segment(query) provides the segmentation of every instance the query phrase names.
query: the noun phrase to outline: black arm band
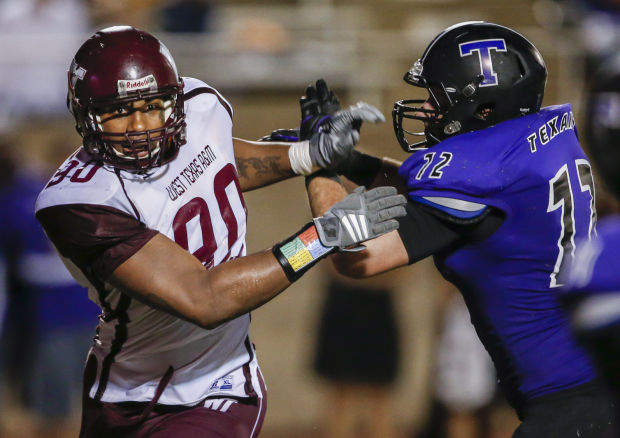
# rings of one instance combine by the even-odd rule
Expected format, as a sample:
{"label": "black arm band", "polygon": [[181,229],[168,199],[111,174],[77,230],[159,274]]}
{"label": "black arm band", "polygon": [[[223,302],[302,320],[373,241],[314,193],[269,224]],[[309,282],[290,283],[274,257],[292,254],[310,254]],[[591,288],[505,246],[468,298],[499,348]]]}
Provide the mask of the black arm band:
{"label": "black arm band", "polygon": [[455,225],[442,220],[433,214],[421,204],[409,201],[406,206],[407,215],[397,219],[399,223],[398,232],[408,254],[410,264],[419,261],[448,247],[459,241],[461,237],[457,230]]}
{"label": "black arm band", "polygon": [[409,256],[409,262],[413,263],[426,257],[468,242],[480,241],[486,239],[500,227],[504,219],[504,214],[500,210],[488,207],[488,211],[476,218],[468,221],[463,221],[457,218],[451,217],[437,209],[415,202],[409,201],[406,206],[407,215],[397,219],[399,223],[398,232]]}
{"label": "black arm band", "polygon": [[378,174],[382,166],[382,159],[362,153],[354,149],[351,156],[340,165],[337,170],[342,175],[346,177],[351,181],[358,185],[363,186],[370,187]]}
{"label": "black arm band", "polygon": [[317,177],[321,177],[330,179],[339,183],[341,182],[341,181],[338,175],[334,172],[330,170],[324,169],[322,169],[318,171],[306,176],[305,179],[305,184],[307,189],[309,185],[312,180]]}
{"label": "black arm band", "polygon": [[272,252],[280,264],[288,279],[292,283],[299,279],[308,270],[321,259],[335,250],[335,247],[325,247],[320,241],[315,226],[313,222],[309,222],[297,233],[272,247]]}

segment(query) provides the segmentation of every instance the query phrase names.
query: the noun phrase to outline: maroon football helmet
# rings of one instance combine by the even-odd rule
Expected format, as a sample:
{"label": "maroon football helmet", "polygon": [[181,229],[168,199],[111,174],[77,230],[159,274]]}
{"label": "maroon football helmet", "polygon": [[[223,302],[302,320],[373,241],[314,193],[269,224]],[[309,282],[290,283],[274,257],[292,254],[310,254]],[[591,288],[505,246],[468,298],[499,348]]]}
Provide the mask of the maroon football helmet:
{"label": "maroon football helmet", "polygon": [[[185,142],[185,115],[183,105],[183,81],[179,76],[174,61],[167,48],[156,38],[148,33],[129,26],[115,26],[98,31],[85,42],[76,53],[68,73],[68,89],[67,104],[76,121],[76,129],[83,138],[83,145],[90,154],[115,167],[130,170],[143,170],[162,165],[175,158],[179,149]],[[161,128],[142,131],[130,131],[123,134],[104,132],[99,115],[103,109],[155,98],[164,99],[164,123]]]}

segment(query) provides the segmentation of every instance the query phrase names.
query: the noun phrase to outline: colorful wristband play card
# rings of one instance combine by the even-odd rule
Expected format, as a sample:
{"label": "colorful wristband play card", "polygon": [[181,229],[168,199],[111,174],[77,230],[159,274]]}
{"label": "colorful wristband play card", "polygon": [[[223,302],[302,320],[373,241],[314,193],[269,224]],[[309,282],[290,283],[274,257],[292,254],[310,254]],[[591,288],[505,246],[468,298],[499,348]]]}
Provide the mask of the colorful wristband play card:
{"label": "colorful wristband play card", "polygon": [[332,249],[322,245],[320,241],[315,227],[311,226],[290,241],[281,246],[280,250],[294,271],[298,271],[321,257]]}

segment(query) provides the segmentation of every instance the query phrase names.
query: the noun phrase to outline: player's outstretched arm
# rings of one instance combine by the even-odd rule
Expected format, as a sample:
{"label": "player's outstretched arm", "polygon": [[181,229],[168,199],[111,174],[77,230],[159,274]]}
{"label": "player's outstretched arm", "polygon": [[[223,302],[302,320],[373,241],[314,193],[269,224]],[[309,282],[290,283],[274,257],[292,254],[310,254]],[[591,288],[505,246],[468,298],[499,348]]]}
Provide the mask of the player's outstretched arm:
{"label": "player's outstretched arm", "polygon": [[152,306],[207,328],[211,328],[260,306],[277,295],[325,256],[338,250],[359,249],[359,243],[396,229],[398,224],[395,218],[405,214],[404,204],[406,200],[390,186],[367,191],[361,189],[348,196],[302,228],[299,232],[268,250],[225,262],[208,270],[194,257],[168,238],[160,234],[155,236],[113,272],[110,281],[131,296]]}
{"label": "player's outstretched arm", "polygon": [[[338,272],[349,277],[360,278],[367,277],[385,272],[401,266],[408,265],[409,257],[398,232],[395,230],[363,243],[367,250],[358,252],[339,252],[330,258]],[[345,189],[339,182],[333,179],[315,175],[307,184],[307,190],[311,209],[314,216],[320,216],[333,204],[347,196]]]}
{"label": "player's outstretched arm", "polygon": [[132,297],[161,310],[209,329],[259,306],[273,298],[291,284],[270,250],[229,261],[208,270],[197,259],[164,235],[158,234],[113,272],[111,282]]}
{"label": "player's outstretched arm", "polygon": [[247,191],[269,185],[274,183],[298,175],[293,170],[289,158],[289,151],[291,143],[281,142],[261,142],[245,140],[233,138],[235,159],[240,186],[242,191]]}
{"label": "player's outstretched arm", "polygon": [[353,149],[359,140],[359,128],[364,121],[374,123],[385,121],[380,111],[372,105],[362,102],[341,110],[339,101],[321,78],[315,85],[307,86],[306,93],[300,100],[301,117],[300,128],[292,130],[275,130],[271,135],[263,137],[260,142],[233,139],[237,167],[242,190],[252,190],[297,175],[308,175],[320,169],[334,170],[349,158]]}

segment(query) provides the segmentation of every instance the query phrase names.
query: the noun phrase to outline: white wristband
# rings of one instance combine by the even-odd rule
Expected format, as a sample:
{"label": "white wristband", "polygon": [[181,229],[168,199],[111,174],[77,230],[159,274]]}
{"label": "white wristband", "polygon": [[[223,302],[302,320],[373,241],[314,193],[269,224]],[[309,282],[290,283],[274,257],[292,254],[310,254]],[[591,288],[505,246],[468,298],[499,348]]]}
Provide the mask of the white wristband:
{"label": "white wristband", "polygon": [[309,140],[293,143],[292,142],[288,152],[291,168],[295,174],[302,175],[308,175],[312,173],[313,165],[310,157],[309,148]]}

